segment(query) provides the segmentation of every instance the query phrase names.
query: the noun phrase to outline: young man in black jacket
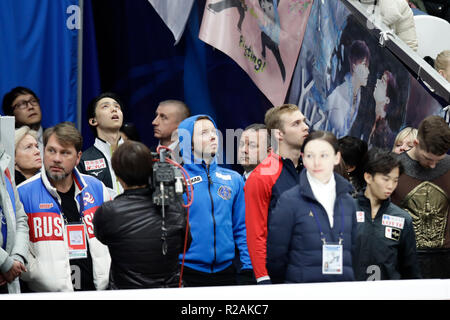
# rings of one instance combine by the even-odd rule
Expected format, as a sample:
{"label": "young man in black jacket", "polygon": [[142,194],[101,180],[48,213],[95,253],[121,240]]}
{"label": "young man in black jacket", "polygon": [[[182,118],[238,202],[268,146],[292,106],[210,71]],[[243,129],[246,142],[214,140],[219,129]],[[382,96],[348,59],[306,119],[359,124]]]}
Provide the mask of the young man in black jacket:
{"label": "young man in black jacket", "polygon": [[81,173],[87,174],[95,177],[104,183],[106,186],[114,191],[113,195],[122,193],[123,189],[117,179],[111,164],[111,158],[113,153],[123,141],[120,134],[120,129],[123,123],[123,105],[118,96],[113,93],[108,92],[100,95],[92,100],[88,106],[87,115],[89,125],[93,132],[96,138],[94,144],[83,152],[78,168]]}
{"label": "young man in black jacket", "polygon": [[364,178],[367,185],[364,191],[357,196],[357,235],[355,255],[353,261],[356,280],[385,280],[421,278],[416,252],[416,241],[411,216],[405,211],[390,202],[390,197],[398,183],[399,176],[403,171],[402,163],[393,153],[376,148],[372,148],[367,155],[367,161],[364,168]]}
{"label": "young man in black jacket", "polygon": [[[177,256],[183,251],[186,225],[185,212],[181,204],[182,199],[178,202],[172,202],[164,207],[165,214],[163,219],[162,212],[162,206],[156,206],[152,200],[152,192],[148,182],[153,169],[151,152],[143,143],[132,141],[125,141],[115,152],[112,157],[112,166],[118,178],[124,189],[124,193],[120,194],[113,200],[103,204],[96,212],[93,222],[95,234],[99,241],[108,246],[112,261],[111,266],[109,289],[151,288],[164,287],[177,287],[179,283],[180,269]],[[166,232],[164,236],[162,230],[163,220]]]}

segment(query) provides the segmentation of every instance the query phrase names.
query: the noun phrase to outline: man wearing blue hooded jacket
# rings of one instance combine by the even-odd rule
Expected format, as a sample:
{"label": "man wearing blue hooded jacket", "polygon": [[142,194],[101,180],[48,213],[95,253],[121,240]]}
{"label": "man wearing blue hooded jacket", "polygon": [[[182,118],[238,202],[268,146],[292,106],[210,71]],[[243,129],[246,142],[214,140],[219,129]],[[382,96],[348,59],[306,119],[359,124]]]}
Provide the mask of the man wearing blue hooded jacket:
{"label": "man wearing blue hooded jacket", "polygon": [[[204,115],[198,115],[187,118],[178,125],[178,133],[184,169],[188,172],[194,191],[194,199],[190,208],[189,219],[190,229],[192,236],[192,243],[185,256],[183,278],[187,286],[203,286],[234,285],[240,279],[240,283],[252,283],[253,272],[247,246],[245,220],[245,205],[243,188],[244,182],[241,176],[237,172],[217,166],[216,153],[218,149],[218,138],[216,125],[211,117]],[[235,254],[235,246],[238,250],[241,264],[240,277],[237,276],[233,261]]]}

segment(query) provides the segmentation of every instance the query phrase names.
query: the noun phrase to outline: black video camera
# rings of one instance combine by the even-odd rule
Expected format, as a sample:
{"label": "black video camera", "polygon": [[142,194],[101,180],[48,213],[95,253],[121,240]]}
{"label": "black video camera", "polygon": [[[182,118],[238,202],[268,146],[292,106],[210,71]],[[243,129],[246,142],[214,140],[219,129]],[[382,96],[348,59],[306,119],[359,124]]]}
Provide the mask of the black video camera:
{"label": "black video camera", "polygon": [[180,169],[174,165],[167,162],[166,159],[166,150],[161,148],[160,153],[153,153],[154,159],[159,159],[153,165],[153,174],[151,184],[153,188],[153,203],[160,206],[179,201],[183,202],[182,196],[185,190],[185,187],[183,183],[183,176]]}
{"label": "black video camera", "polygon": [[161,206],[162,220],[161,230],[162,250],[163,255],[166,255],[168,251],[166,221],[165,206],[169,204],[178,202],[183,203],[183,200],[182,196],[184,191],[183,176],[181,170],[176,166],[166,161],[166,149],[161,149],[159,154],[157,153],[152,153],[154,159],[158,159],[153,165],[153,174],[150,182],[153,190],[152,198],[154,205]]}

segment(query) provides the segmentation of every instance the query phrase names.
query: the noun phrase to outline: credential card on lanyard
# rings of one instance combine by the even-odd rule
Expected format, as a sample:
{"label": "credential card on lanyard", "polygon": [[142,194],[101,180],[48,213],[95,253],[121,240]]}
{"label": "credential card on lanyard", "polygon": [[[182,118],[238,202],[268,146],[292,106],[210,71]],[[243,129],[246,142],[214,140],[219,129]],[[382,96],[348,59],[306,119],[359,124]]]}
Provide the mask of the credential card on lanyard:
{"label": "credential card on lanyard", "polygon": [[87,258],[87,248],[85,232],[85,225],[81,223],[79,224],[70,224],[66,225],[66,237],[69,250],[69,259],[76,259]]}
{"label": "credential card on lanyard", "polygon": [[339,244],[323,244],[322,273],[324,274],[343,274],[343,246]]}

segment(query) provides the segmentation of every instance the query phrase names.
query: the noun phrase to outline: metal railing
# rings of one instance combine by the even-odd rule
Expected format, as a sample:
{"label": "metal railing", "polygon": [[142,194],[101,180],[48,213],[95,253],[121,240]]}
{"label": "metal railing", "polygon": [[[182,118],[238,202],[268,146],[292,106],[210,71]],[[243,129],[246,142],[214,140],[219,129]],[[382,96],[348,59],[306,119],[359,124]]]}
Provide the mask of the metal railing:
{"label": "metal railing", "polygon": [[355,0],[341,0],[345,6],[349,9],[356,18],[367,30],[370,34],[379,39],[380,46],[384,46],[415,74],[416,78],[420,79],[427,85],[430,90],[450,103],[450,83],[445,80],[438,72],[396,35],[392,33],[390,29],[379,19],[376,19],[373,13],[366,6]]}

